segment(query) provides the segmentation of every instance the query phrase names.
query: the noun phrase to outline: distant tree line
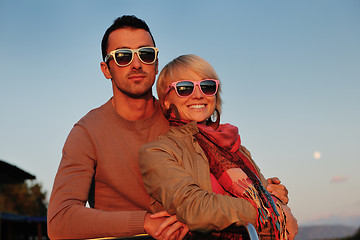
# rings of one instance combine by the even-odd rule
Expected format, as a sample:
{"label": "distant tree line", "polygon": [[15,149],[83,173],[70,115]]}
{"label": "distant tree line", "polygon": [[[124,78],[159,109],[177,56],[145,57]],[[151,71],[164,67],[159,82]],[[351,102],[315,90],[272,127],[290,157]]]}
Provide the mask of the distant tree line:
{"label": "distant tree line", "polygon": [[42,189],[42,185],[35,181],[30,181],[20,184],[0,184],[0,212],[7,212],[17,214],[32,216],[46,216],[47,212],[46,192]]}

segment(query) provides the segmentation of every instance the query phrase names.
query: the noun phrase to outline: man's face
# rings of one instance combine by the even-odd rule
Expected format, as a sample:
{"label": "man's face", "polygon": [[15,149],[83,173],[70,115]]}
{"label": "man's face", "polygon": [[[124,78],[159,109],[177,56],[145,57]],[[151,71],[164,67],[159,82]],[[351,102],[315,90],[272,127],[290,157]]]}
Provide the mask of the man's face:
{"label": "man's face", "polygon": [[[109,59],[108,64],[109,68],[102,63],[102,70],[106,78],[112,78],[114,95],[119,93],[124,94],[133,98],[138,98],[148,94],[152,95],[151,88],[154,83],[157,72],[157,61],[153,64],[145,64],[141,62],[136,53],[130,65],[123,67],[118,67],[112,57]],[[123,48],[136,49],[147,46],[155,46],[149,33],[142,29],[123,28],[113,31],[109,36],[107,53],[108,53],[114,50]]]}

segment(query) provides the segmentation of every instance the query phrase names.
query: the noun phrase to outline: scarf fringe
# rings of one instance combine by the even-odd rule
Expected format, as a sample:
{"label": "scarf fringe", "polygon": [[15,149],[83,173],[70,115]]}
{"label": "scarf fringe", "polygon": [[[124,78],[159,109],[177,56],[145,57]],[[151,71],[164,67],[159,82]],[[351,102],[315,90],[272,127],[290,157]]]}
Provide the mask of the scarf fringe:
{"label": "scarf fringe", "polygon": [[[277,240],[288,240],[288,238],[286,230],[286,226],[285,215],[279,203],[276,203],[276,206],[280,209],[280,213],[278,212],[272,199],[270,200],[270,204],[266,201],[263,200],[268,197],[263,197],[260,195],[267,195],[266,191],[258,191],[254,185],[249,183],[246,179],[240,179],[232,183],[238,185],[235,187],[228,187],[229,191],[232,195],[246,199],[251,202],[252,202],[254,206],[257,210],[257,225],[259,232],[270,224],[273,225],[274,234]],[[244,193],[236,191],[237,187],[244,190]],[[280,214],[284,220],[280,222],[278,219]],[[260,189],[264,188],[261,185]]]}
{"label": "scarf fringe", "polygon": [[[257,210],[257,227],[259,232],[270,225],[271,235],[275,235],[276,240],[288,240],[286,229],[285,215],[280,204],[275,205],[274,201],[268,191],[263,186],[256,170],[252,163],[237,149],[233,152],[233,143],[238,142],[236,138],[240,139],[237,128],[229,124],[225,126],[222,124],[223,129],[227,131],[231,135],[223,133],[218,130],[208,129],[208,127],[199,126],[199,132],[195,136],[209,161],[210,171],[218,181],[227,170],[235,168],[240,168],[247,176],[250,181],[248,181],[237,175],[235,176],[235,180],[219,182],[226,191],[234,196],[248,200]],[[188,122],[177,119],[169,119],[171,126],[181,126],[187,124]],[[280,224],[279,220],[280,214],[283,220]],[[224,145],[225,140],[229,144]],[[280,213],[278,212],[276,206],[280,211]]]}

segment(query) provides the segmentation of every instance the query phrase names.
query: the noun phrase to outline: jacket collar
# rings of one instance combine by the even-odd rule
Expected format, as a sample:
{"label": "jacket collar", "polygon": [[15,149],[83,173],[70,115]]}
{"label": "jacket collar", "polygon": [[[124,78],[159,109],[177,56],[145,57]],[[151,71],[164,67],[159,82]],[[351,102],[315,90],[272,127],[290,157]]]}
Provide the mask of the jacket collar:
{"label": "jacket collar", "polygon": [[171,126],[169,132],[167,133],[171,136],[175,136],[175,134],[178,138],[180,136],[187,137],[192,136],[198,133],[199,131],[198,127],[197,126],[197,122],[195,121],[193,121],[189,123],[181,126]]}

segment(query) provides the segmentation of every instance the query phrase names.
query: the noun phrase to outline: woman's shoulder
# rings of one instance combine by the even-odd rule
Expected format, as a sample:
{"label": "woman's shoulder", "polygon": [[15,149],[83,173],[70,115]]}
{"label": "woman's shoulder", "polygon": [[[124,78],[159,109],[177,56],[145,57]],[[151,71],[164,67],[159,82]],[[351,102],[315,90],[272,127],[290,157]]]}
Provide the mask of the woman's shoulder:
{"label": "woman's shoulder", "polygon": [[161,150],[168,151],[177,151],[177,149],[181,149],[185,146],[187,141],[192,141],[192,138],[193,140],[195,134],[199,131],[196,125],[196,121],[195,123],[191,123],[181,126],[174,127],[174,126],[170,127],[170,128],[165,134],[161,135],[155,140],[147,143],[142,146],[140,151],[147,151],[151,149]]}
{"label": "woman's shoulder", "polygon": [[156,163],[158,164],[170,158],[181,160],[183,155],[184,144],[181,139],[173,137],[167,133],[158,137],[158,139],[144,144],[141,147],[139,151],[139,164],[142,169],[153,168],[153,164]]}
{"label": "woman's shoulder", "polygon": [[239,151],[241,152],[247,156],[247,157],[251,159],[252,157],[250,152],[245,146],[241,145],[240,144]]}
{"label": "woman's shoulder", "polygon": [[151,148],[155,147],[159,148],[163,148],[172,144],[173,144],[174,140],[171,136],[168,135],[168,132],[164,134],[159,136],[156,140],[146,143],[141,147],[142,149],[145,148]]}
{"label": "woman's shoulder", "polygon": [[164,142],[173,141],[181,141],[181,139],[191,138],[196,134],[199,132],[196,122],[190,122],[190,123],[180,126],[171,126],[168,131],[164,134],[159,136],[156,141],[158,142],[160,141],[161,142],[166,141]]}
{"label": "woman's shoulder", "polygon": [[167,133],[165,135],[169,136],[170,137],[179,137],[192,136],[199,132],[199,130],[195,121],[193,121],[186,124],[179,126],[171,126]]}

